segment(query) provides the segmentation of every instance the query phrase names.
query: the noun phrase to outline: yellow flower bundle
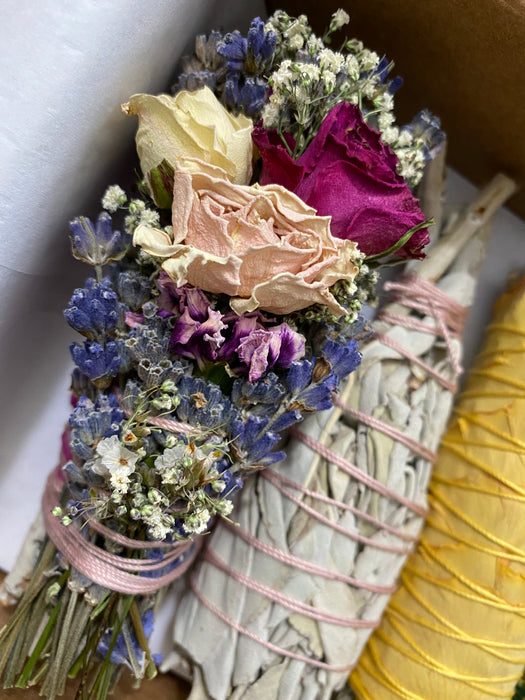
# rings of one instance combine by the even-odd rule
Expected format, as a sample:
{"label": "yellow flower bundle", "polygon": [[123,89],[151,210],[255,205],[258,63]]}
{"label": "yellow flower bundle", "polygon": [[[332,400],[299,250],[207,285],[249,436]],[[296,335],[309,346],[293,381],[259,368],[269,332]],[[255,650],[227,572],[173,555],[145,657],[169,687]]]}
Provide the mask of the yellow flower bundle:
{"label": "yellow flower bundle", "polygon": [[482,351],[475,364],[442,443],[430,489],[430,514],[418,546],[402,573],[400,587],[389,604],[381,624],[372,637],[349,681],[359,700],[433,700],[511,698],[525,660],[525,278],[499,299]]}

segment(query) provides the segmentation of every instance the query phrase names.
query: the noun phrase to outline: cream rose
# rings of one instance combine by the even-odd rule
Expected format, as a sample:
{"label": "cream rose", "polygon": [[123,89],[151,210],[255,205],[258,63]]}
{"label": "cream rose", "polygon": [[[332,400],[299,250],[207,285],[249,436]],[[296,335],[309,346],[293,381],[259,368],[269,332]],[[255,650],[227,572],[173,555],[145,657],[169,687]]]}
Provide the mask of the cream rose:
{"label": "cream rose", "polygon": [[239,314],[260,308],[274,314],[285,314],[318,303],[326,305],[337,316],[345,313],[328,288],[339,280],[353,281],[358,271],[356,264],[361,255],[355,242],[333,238],[330,232],[330,217],[315,216],[315,211],[283,187],[276,185],[237,186],[228,181],[223,171],[193,159],[184,159],[175,173],[174,186],[173,228],[169,232],[139,224],[134,235],[134,243],[153,256],[165,258],[162,267],[179,286],[188,283],[210,292],[227,294],[231,297],[230,305]]}
{"label": "cream rose", "polygon": [[136,136],[136,144],[142,171],[146,175],[165,159],[175,168],[179,157],[197,158],[225,170],[230,180],[238,184],[249,184],[252,172],[253,148],[251,134],[253,125],[251,120],[243,115],[235,117],[224,108],[209,88],[205,87],[195,92],[181,91],[176,96],[139,94],[133,95],[128,102],[121,107],[127,115],[139,115],[139,124]]}

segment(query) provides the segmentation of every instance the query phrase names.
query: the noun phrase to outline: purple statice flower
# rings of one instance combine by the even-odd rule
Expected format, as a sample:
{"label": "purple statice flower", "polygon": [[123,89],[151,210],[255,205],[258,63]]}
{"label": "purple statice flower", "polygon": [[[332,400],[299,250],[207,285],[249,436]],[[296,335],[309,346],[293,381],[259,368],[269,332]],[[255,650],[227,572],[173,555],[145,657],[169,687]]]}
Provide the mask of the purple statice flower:
{"label": "purple statice flower", "polygon": [[236,352],[241,342],[251,334],[254,330],[264,328],[263,324],[264,318],[260,312],[257,311],[238,316],[234,313],[224,315],[223,320],[228,326],[228,337],[222,345],[218,353],[218,359],[232,362],[236,357]]}
{"label": "purple statice flower", "polygon": [[159,291],[159,295],[157,298],[157,303],[158,309],[172,315],[179,315],[181,311],[180,304],[180,300],[181,296],[180,289],[164,270],[161,270],[157,279],[156,284]]}
{"label": "purple statice flower", "polygon": [[323,351],[323,355],[330,365],[337,378],[342,379],[347,376],[357,368],[361,362],[362,356],[358,349],[358,342],[354,339],[349,339],[344,344],[338,341],[328,340],[324,346]]}
{"label": "purple statice flower", "polygon": [[65,311],[64,316],[69,325],[80,333],[91,339],[103,340],[112,333],[123,318],[124,308],[119,302],[116,294],[112,291],[110,281],[106,277],[100,284],[92,278],[88,278],[85,288],[75,290]]}
{"label": "purple statice flower", "polygon": [[256,329],[240,341],[237,352],[240,359],[249,369],[248,380],[253,382],[261,378],[267,370],[275,368],[288,368],[293,362],[302,358],[305,351],[305,337],[293,330],[285,323],[265,329]]}
{"label": "purple statice flower", "polygon": [[119,371],[121,364],[121,359],[119,351],[119,344],[114,341],[109,341],[103,346],[95,341],[87,340],[82,347],[74,342],[70,347],[70,349],[73,360],[82,373],[88,376],[91,381],[99,388],[106,388]]}
{"label": "purple statice flower", "polygon": [[123,258],[131,241],[131,236],[113,230],[111,216],[103,211],[99,216],[95,226],[88,217],[78,217],[70,223],[70,237],[73,256],[77,259],[94,266],[101,266]]}
{"label": "purple statice flower", "polygon": [[223,321],[221,312],[213,310],[208,299],[200,289],[186,286],[179,289],[179,304],[183,311],[174,325],[169,344],[169,351],[174,354],[195,359],[202,370],[207,361],[213,361],[217,359],[217,352],[224,340],[221,331],[228,327]]}

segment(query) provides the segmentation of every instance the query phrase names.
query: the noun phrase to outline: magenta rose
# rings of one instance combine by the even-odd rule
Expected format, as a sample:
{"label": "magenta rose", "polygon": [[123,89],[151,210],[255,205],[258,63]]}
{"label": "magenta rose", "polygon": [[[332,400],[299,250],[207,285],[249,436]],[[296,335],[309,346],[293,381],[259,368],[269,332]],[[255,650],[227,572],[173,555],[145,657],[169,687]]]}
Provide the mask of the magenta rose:
{"label": "magenta rose", "polygon": [[[359,249],[368,256],[379,254],[389,249],[410,229],[424,222],[425,216],[404,180],[396,172],[397,158],[392,149],[381,141],[380,134],[365,123],[359,109],[350,103],[340,103],[326,116],[318,132],[301,156],[294,162],[277,133],[257,126],[251,135],[262,156],[261,184],[277,183],[298,195],[304,202],[316,209],[318,214],[332,216],[331,233],[336,237],[357,242]],[[422,249],[429,241],[427,228],[415,232],[407,243],[397,251],[397,255],[407,258],[424,258]],[[288,143],[294,148],[293,139],[287,135]]]}

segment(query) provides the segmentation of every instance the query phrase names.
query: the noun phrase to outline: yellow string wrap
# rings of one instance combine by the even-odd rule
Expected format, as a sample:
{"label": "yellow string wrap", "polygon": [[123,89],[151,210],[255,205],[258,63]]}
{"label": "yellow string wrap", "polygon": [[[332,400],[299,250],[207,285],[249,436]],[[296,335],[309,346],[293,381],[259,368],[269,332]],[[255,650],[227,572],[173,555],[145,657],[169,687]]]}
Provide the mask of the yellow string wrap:
{"label": "yellow string wrap", "polygon": [[510,699],[525,664],[525,278],[497,302],[494,321],[488,329],[486,340],[443,439],[430,488],[429,501],[430,511],[419,545],[402,572],[400,587],[387,607],[380,627],[376,630],[349,680],[359,700],[480,700],[491,698]]}

